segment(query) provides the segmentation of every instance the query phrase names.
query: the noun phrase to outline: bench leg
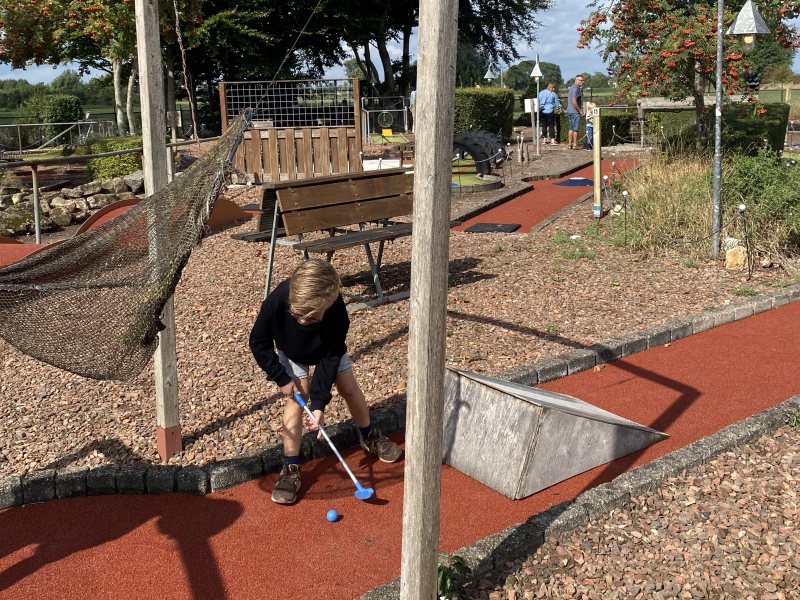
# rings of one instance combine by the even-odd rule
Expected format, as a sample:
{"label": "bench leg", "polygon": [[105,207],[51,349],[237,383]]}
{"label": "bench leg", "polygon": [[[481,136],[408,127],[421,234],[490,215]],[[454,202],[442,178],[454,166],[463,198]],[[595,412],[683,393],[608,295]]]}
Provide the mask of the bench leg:
{"label": "bench leg", "polygon": [[380,269],[382,265],[382,260],[385,242],[384,240],[380,241],[376,264],[377,269],[380,270]]}
{"label": "bench leg", "polygon": [[272,271],[275,250],[277,226],[279,209],[278,204],[276,200],[275,204],[273,221],[268,262],[268,267],[265,282],[265,286],[264,299],[266,299],[270,290]]}
{"label": "bench leg", "polygon": [[369,244],[364,244],[365,249],[370,267],[373,277],[373,281],[380,303],[384,303],[384,297],[380,283],[378,271],[370,248]]}
{"label": "bench leg", "polygon": [[[308,251],[304,249],[302,252],[303,259],[304,261],[309,259],[309,255]],[[298,235],[298,239],[300,243],[304,243],[304,237],[302,233]]]}
{"label": "bench leg", "polygon": [[[326,253],[326,260],[330,263],[334,255],[334,251],[330,251]],[[336,234],[336,229],[334,228],[330,228],[329,231],[329,237],[334,237]]]}

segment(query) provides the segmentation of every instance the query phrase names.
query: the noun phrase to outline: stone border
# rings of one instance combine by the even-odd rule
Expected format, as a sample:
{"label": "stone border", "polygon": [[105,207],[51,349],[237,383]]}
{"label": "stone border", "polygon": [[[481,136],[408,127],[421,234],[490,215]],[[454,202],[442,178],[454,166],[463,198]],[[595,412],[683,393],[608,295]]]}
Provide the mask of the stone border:
{"label": "stone border", "polygon": [[[22,476],[10,476],[0,480],[0,509],[54,499],[88,495],[121,494],[160,494],[176,492],[201,495],[229,488],[280,470],[282,459],[282,444],[278,443],[265,449],[202,466],[150,464],[145,462],[123,465],[102,465],[97,468],[73,467],[35,471]],[[513,369],[500,373],[497,377],[530,386],[556,379],[660,345],[800,300],[800,285],[794,285],[735,304],[672,321]],[[382,432],[389,434],[404,430],[406,425],[406,407],[403,403],[370,411],[371,420]],[[354,422],[350,420],[331,425],[326,430],[339,450],[358,445]],[[305,462],[330,455],[332,451],[323,440],[316,439],[316,433],[304,434],[301,445],[301,461]]]}
{"label": "stone border", "polygon": [[[684,471],[697,467],[718,455],[745,444],[783,425],[786,411],[800,408],[800,396],[795,396],[783,402],[730,425],[715,433],[620,475],[610,482],[599,485],[579,495],[573,500],[563,502],[530,517],[522,523],[510,526],[498,533],[486,537],[452,553],[464,558],[474,577],[503,566],[508,562],[524,557],[543,545],[547,538],[561,536],[587,524],[628,503],[631,499],[659,486],[669,478],[681,476]],[[397,578],[362,595],[360,600],[399,600],[400,579]]]}
{"label": "stone border", "polygon": [[451,193],[477,193],[495,190],[503,186],[503,182],[501,177],[492,175],[488,175],[493,179],[488,180],[484,183],[461,186],[455,186],[451,188]]}
{"label": "stone border", "polygon": [[587,159],[578,165],[562,171],[552,174],[534,175],[521,178],[521,181],[528,182],[552,179],[559,179],[586,167],[594,163],[593,155],[586,158]]}

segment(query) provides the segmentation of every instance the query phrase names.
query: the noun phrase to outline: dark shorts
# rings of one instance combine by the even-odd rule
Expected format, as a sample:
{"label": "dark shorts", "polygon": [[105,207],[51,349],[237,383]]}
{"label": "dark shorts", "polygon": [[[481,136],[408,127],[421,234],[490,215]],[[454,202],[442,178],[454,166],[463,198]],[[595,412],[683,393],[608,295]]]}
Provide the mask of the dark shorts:
{"label": "dark shorts", "polygon": [[581,115],[577,113],[568,113],[569,126],[569,130],[577,132],[579,129]]}

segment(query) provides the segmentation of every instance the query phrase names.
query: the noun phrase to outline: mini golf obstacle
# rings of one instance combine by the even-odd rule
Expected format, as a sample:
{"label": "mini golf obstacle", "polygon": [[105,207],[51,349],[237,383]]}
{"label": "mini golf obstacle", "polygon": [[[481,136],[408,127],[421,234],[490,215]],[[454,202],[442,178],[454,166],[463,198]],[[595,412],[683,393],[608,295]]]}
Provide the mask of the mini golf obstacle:
{"label": "mini golf obstacle", "polygon": [[443,462],[512,499],[521,499],[573,476],[667,439],[668,435],[630,421],[573,397],[448,367],[446,374],[443,437]]}

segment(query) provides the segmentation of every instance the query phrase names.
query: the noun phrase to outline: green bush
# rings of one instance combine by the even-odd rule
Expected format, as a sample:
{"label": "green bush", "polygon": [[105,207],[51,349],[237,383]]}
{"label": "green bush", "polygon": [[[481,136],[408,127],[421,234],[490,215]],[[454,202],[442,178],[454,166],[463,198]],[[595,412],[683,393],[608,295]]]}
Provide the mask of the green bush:
{"label": "green bush", "polygon": [[745,104],[734,104],[723,107],[723,121],[722,140],[724,151],[729,154],[736,154],[754,156],[758,154],[760,149],[766,146],[776,153],[783,149],[789,117],[789,105],[784,103],[763,104],[764,114],[755,113],[752,106]]}
{"label": "green bush", "polygon": [[486,130],[496,134],[500,134],[503,139],[512,139],[515,96],[512,90],[497,88],[456,88],[455,95],[454,129],[456,133],[474,130]]}
{"label": "green bush", "polygon": [[[77,96],[62,94],[36,94],[24,102],[20,107],[20,113],[23,120],[29,123],[66,123],[78,121],[83,118],[83,111],[81,101]],[[57,135],[70,126],[60,126],[46,127],[42,128],[43,135],[49,139]]]}
{"label": "green bush", "polygon": [[[87,181],[103,181],[117,177],[123,177],[142,169],[141,155],[137,153],[132,153],[109,157],[90,159],[87,163]],[[95,138],[88,141],[86,148],[88,154],[98,154],[141,147],[143,139],[139,136],[133,137],[127,137],[104,138]]]}

